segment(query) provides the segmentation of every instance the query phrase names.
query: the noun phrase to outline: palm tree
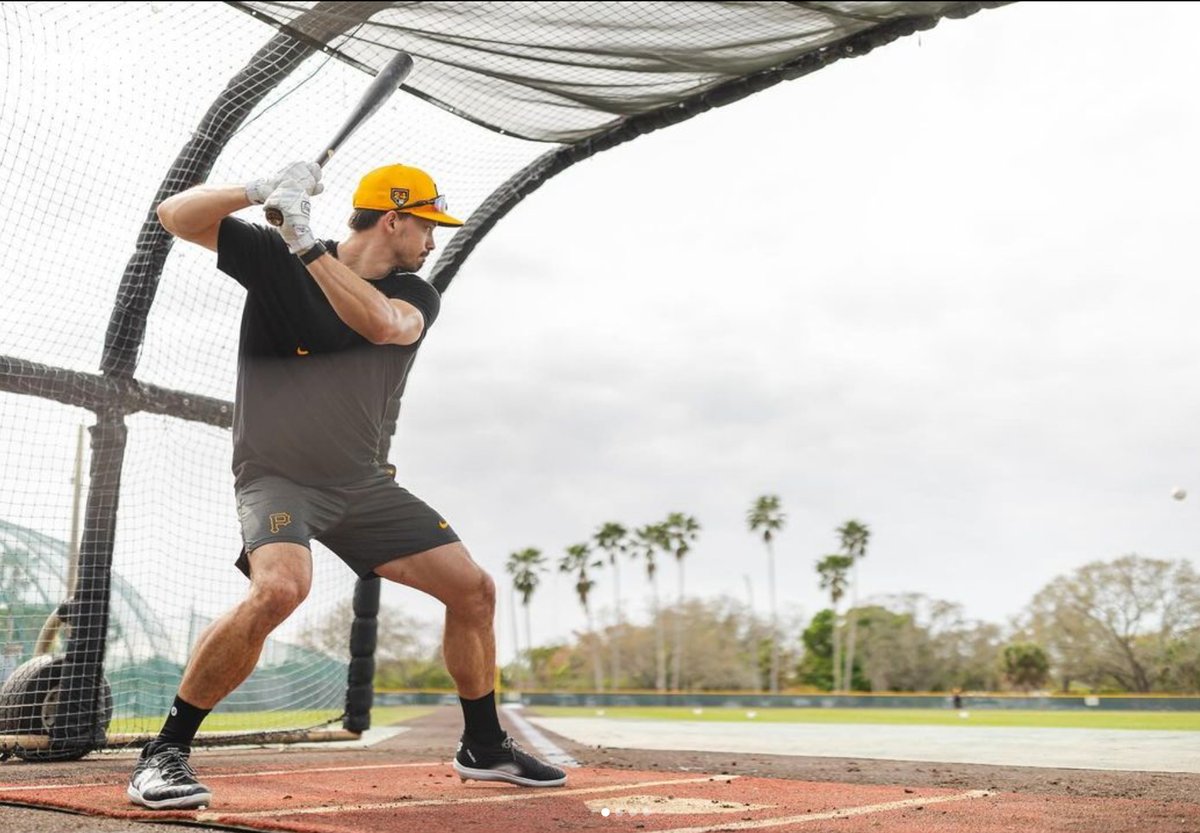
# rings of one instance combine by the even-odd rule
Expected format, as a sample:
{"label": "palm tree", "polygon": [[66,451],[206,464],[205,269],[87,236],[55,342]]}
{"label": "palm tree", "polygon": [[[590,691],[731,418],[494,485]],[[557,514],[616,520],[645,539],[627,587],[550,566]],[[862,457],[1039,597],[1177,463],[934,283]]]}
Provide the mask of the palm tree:
{"label": "palm tree", "polygon": [[675,648],[673,658],[672,680],[671,689],[679,691],[682,687],[683,622],[684,580],[684,571],[683,560],[690,550],[690,546],[695,540],[701,527],[693,516],[675,512],[669,514],[663,526],[667,544],[666,549],[676,557],[678,584],[677,607],[674,624]]}
{"label": "palm tree", "polygon": [[870,537],[870,530],[866,525],[852,519],[836,530],[841,539],[842,552],[852,559],[851,600],[848,615],[849,630],[847,636],[844,671],[842,678],[848,690],[853,690],[853,668],[856,640],[857,616],[854,612],[858,605],[858,562],[865,557],[867,544]]}
{"label": "palm tree", "polygon": [[[526,657],[531,673],[533,660],[530,611],[530,600],[540,580],[539,573],[544,571],[544,559],[539,549],[530,547],[510,554],[505,568],[512,577],[513,585],[520,594],[525,611],[526,633]],[[525,683],[528,687],[528,678]]]}
{"label": "palm tree", "polygon": [[665,642],[659,600],[656,575],[657,571],[656,554],[659,550],[670,551],[665,529],[662,524],[650,524],[635,529],[634,555],[643,557],[651,588],[655,629],[656,675],[656,691],[666,691]]}
{"label": "palm tree", "polygon": [[612,686],[619,689],[621,677],[620,643],[623,627],[623,617],[620,594],[619,565],[619,556],[628,553],[630,545],[627,529],[621,524],[614,522],[605,522],[593,536],[594,543],[606,553],[609,564],[613,570],[614,606],[615,626],[614,635],[610,642],[612,653]]}
{"label": "palm tree", "polygon": [[833,691],[840,691],[840,658],[838,626],[838,610],[841,600],[845,594],[847,582],[847,573],[854,560],[846,554],[826,555],[816,566],[820,579],[820,589],[829,589],[833,611],[833,624],[832,637],[833,655],[832,659]]}
{"label": "palm tree", "polygon": [[602,566],[603,562],[598,560],[592,561],[590,546],[584,542],[566,547],[566,555],[558,561],[560,571],[566,573],[574,573],[576,579],[575,588],[587,621],[588,635],[592,650],[595,691],[603,692],[603,671],[597,644],[594,638],[594,626],[588,597],[595,583],[588,575],[588,569]]}
{"label": "palm tree", "polygon": [[747,514],[747,524],[752,533],[762,530],[762,537],[768,551],[768,575],[771,621],[771,646],[770,691],[776,694],[779,690],[779,661],[774,557],[772,544],[775,533],[783,528],[787,516],[782,511],[779,497],[775,495],[765,495],[758,497]]}

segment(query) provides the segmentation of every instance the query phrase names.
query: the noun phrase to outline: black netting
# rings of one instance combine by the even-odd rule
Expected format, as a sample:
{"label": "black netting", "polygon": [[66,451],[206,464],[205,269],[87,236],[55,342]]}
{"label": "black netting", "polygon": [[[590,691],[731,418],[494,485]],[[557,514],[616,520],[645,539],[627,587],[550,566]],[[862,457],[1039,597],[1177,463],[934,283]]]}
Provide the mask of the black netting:
{"label": "black netting", "polygon": [[[212,252],[171,240],[153,213],[161,199],[201,182],[240,183],[273,172],[289,160],[312,159],[343,121],[374,73],[400,49],[416,60],[403,90],[364,125],[326,166],[326,191],[313,204],[318,236],[342,237],[352,190],[363,171],[404,161],[432,172],[466,227],[443,232],[430,279],[444,290],[483,235],[519,200],[559,171],[601,150],[934,24],[997,3],[8,3],[0,4],[5,43],[0,68],[0,271],[5,277],[4,327],[0,327],[0,462],[6,477],[0,500],[0,674],[19,681],[0,692],[0,731],[55,756],[81,755],[104,740],[157,729],[191,647],[205,626],[242,596],[246,582],[231,566],[240,546],[233,504],[229,438],[242,288],[216,271]],[[336,717],[345,703],[352,623],[346,622],[346,651],[332,656],[306,635],[354,592],[353,575],[318,546],[313,596],[274,636],[253,676],[222,707],[241,731],[288,729]],[[369,703],[369,655],[355,645],[354,698]],[[367,605],[356,607],[359,634],[371,632]]]}
{"label": "black netting", "polygon": [[[419,67],[406,85],[410,91],[461,117],[507,134],[544,142],[574,143],[611,128],[623,118],[665,108],[729,81],[776,69],[802,55],[829,49],[846,40],[908,19],[924,29],[943,16],[959,16],[995,3],[880,2],[594,2],[407,2],[387,4],[337,50],[350,61],[378,68],[396,49],[410,53]],[[248,2],[232,4],[307,33],[303,3]],[[349,10],[332,11],[349,18]]]}

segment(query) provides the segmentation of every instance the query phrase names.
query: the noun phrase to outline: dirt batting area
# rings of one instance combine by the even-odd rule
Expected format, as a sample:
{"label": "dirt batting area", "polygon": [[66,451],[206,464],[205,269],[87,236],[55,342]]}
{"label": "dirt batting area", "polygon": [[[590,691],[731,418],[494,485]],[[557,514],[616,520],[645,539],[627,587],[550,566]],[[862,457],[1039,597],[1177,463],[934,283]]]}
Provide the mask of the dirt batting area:
{"label": "dirt batting area", "polygon": [[[1061,799],[1076,799],[1081,806],[1096,799],[1136,800],[1140,816],[1111,819],[1105,830],[1189,829],[1200,795],[1200,774],[997,766],[821,757],[816,749],[800,750],[794,755],[733,754],[696,751],[669,751],[587,746],[547,731],[545,737],[584,767],[598,770],[661,774],[665,777],[689,775],[733,776],[838,785],[895,786],[900,793],[935,788],[964,792],[976,791],[1039,798],[1063,807]],[[284,746],[196,750],[192,757],[203,781],[205,771],[250,772],[283,768],[352,766],[367,769],[373,765],[450,760],[461,728],[459,709],[447,706],[403,724],[400,732],[369,747],[321,746]],[[135,753],[106,751],[71,763],[35,764],[11,759],[0,764],[0,783],[11,786],[25,784],[96,785],[122,795]],[[75,814],[7,805],[0,807],[0,829],[22,833],[151,833],[181,830],[179,825]],[[215,806],[221,801],[221,782],[213,782]],[[527,710],[524,716],[536,719],[536,710]]]}

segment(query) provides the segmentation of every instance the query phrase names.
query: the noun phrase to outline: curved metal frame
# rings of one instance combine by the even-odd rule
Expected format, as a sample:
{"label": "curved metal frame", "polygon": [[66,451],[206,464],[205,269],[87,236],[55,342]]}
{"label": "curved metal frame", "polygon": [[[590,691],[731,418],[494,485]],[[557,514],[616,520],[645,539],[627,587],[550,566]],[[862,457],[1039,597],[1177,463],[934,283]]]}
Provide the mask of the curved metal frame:
{"label": "curved metal frame", "polygon": [[[316,50],[329,51],[359,68],[363,66],[327,46],[329,40],[395,4],[387,2],[332,2],[324,0],[286,26],[265,18],[281,30],[265,44],[217,97],[161,182],[139,234],[137,246],[124,271],[106,334],[100,375],[79,373],[0,355],[0,390],[39,395],[95,411],[98,422],[91,428],[92,460],[76,593],[62,606],[72,626],[66,650],[65,720],[56,722],[49,743],[56,750],[96,748],[106,741],[97,726],[96,711],[108,623],[111,564],[126,436],[125,415],[144,410],[229,428],[232,403],[139,383],[133,378],[161,272],[174,240],[157,221],[154,209],[165,198],[205,179],[229,139],[262,99]],[[937,15],[918,15],[892,21],[771,69],[734,79],[676,104],[629,118],[588,139],[548,151],[498,187],[469,218],[438,260],[430,282],[444,293],[478,243],[515,205],[555,175],[594,154],[822,68],[842,58],[859,56],[905,35],[933,27],[943,17],[960,18],[1006,2],[966,2]],[[380,581],[358,581],[345,728],[358,732],[368,727],[373,672],[374,622],[378,610]],[[399,414],[400,390],[389,408],[380,458],[385,460]],[[240,3],[229,4],[262,18]]]}

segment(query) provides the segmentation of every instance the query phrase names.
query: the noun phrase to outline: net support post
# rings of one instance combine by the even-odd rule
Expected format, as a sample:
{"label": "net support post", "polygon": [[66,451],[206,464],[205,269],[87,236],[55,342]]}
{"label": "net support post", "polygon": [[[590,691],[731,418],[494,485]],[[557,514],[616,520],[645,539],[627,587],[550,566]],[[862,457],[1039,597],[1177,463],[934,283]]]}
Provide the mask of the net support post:
{"label": "net support post", "polygon": [[89,429],[91,436],[90,481],[82,540],[79,548],[78,578],[74,594],[64,605],[65,621],[69,628],[63,670],[51,733],[51,749],[57,751],[92,750],[105,744],[104,725],[97,712],[105,707],[99,702],[110,607],[109,594],[122,469],[127,433],[124,418],[119,410],[99,413],[95,426]]}
{"label": "net support post", "polygon": [[360,733],[370,728],[370,716],[373,700],[375,665],[374,655],[376,651],[381,582],[378,577],[358,578],[355,589],[353,601],[354,618],[350,633],[350,661],[348,671],[347,690],[343,728],[348,731]]}

